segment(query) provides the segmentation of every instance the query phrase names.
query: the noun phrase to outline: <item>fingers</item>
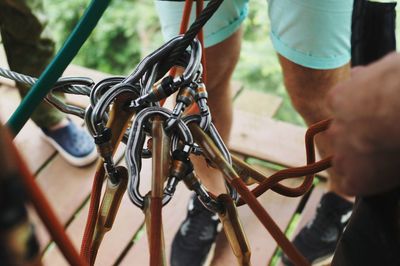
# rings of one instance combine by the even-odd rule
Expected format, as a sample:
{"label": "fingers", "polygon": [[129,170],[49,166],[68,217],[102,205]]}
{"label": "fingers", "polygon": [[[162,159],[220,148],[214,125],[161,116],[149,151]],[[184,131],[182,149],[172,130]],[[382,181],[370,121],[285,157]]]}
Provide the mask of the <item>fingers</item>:
{"label": "fingers", "polygon": [[[333,142],[334,152],[333,167],[338,176],[337,180],[332,180],[343,193],[351,195],[366,195],[382,191],[388,187],[381,184],[382,175],[386,178],[392,177],[397,170],[399,163],[392,158],[399,158],[393,155],[393,147],[398,138],[393,136],[389,133],[394,131],[400,107],[397,96],[400,89],[400,55],[392,53],[379,61],[366,67],[353,68],[350,79],[332,88],[328,95],[327,101],[334,117],[328,133]],[[390,143],[391,150],[386,147],[385,143]],[[400,181],[396,174],[396,178],[389,179]]]}

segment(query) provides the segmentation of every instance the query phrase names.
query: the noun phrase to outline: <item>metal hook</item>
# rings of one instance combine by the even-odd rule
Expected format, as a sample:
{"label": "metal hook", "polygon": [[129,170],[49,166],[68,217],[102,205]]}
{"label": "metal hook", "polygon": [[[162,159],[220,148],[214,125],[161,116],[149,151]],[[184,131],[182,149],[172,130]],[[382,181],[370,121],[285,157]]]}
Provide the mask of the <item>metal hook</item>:
{"label": "metal hook", "polygon": [[[149,118],[155,115],[159,115],[167,119],[171,113],[168,109],[156,106],[149,107],[139,112],[133,122],[129,135],[125,156],[130,178],[128,186],[128,195],[133,203],[140,208],[143,208],[144,204],[144,197],[139,193],[141,162],[140,157],[146,135],[143,130],[144,123],[148,121]],[[187,126],[180,120],[177,127],[177,132],[174,132],[174,135],[179,135],[185,144],[190,148],[193,144],[193,138]],[[171,198],[168,193],[164,193],[163,202],[162,200],[163,205],[167,204]]]}

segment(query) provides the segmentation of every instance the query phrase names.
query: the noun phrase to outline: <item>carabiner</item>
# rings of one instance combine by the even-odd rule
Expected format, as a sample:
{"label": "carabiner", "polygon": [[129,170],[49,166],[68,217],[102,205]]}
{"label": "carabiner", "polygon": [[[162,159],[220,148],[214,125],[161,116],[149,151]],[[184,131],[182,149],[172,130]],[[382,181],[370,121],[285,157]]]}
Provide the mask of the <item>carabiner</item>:
{"label": "carabiner", "polygon": [[[144,205],[144,198],[139,191],[140,181],[141,159],[141,154],[145,139],[145,133],[143,129],[144,124],[149,120],[149,118],[155,115],[159,115],[167,119],[171,113],[168,109],[156,106],[149,107],[139,112],[135,118],[131,127],[127,144],[126,149],[125,157],[128,168],[130,179],[128,187],[128,194],[132,202],[133,203],[140,208],[143,209]],[[180,136],[185,144],[190,148],[193,144],[193,139],[187,126],[180,120],[176,128],[178,130],[173,134]],[[162,204],[167,204],[171,198],[168,193],[164,193]],[[172,138],[179,138],[177,136]]]}

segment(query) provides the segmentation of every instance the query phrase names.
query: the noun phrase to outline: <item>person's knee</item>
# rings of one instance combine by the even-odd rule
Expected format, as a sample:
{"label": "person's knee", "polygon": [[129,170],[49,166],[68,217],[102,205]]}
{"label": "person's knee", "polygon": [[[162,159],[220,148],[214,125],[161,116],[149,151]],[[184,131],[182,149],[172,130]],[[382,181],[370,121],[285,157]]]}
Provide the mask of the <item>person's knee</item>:
{"label": "person's knee", "polygon": [[292,62],[281,56],[279,57],[283,72],[285,86],[291,99],[293,107],[301,114],[308,124],[316,122],[329,116],[329,112],[326,100],[327,93],[329,92],[330,88],[348,77],[349,73],[349,66],[345,65],[335,69],[324,70],[307,68]]}
{"label": "person's knee", "polygon": [[307,124],[312,124],[329,117],[330,113],[325,101],[325,99],[321,99],[313,97],[308,97],[310,98],[299,96],[301,97],[291,97],[291,101],[293,106],[297,112],[301,115]]}

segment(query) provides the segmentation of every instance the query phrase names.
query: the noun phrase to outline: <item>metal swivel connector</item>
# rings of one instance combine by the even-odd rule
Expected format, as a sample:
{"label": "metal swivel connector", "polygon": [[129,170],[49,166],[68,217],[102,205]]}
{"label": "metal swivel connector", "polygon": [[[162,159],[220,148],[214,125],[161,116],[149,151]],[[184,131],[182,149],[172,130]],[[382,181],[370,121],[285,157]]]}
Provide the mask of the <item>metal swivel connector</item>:
{"label": "metal swivel connector", "polygon": [[195,95],[195,99],[197,103],[200,110],[200,114],[201,118],[200,123],[200,127],[205,131],[207,131],[210,126],[211,122],[211,114],[209,110],[208,103],[207,105],[208,94],[204,83],[199,83],[195,88],[196,93]]}
{"label": "metal swivel connector", "polygon": [[137,108],[147,103],[151,103],[159,101],[166,98],[171,95],[177,90],[178,86],[181,82],[180,80],[174,80],[172,76],[167,76],[162,80],[160,85],[155,87],[153,87],[152,91],[142,96],[131,102],[130,106],[128,107],[133,108]]}
{"label": "metal swivel connector", "polygon": [[188,157],[189,157],[189,153],[182,150],[175,150],[172,155],[172,164],[170,170],[170,177],[167,184],[166,188],[164,191],[164,193],[170,196],[173,196],[174,192],[175,192],[177,184],[181,181],[188,172],[192,172],[193,170],[193,166]]}
{"label": "metal swivel connector", "polygon": [[176,104],[170,117],[170,118],[167,119],[166,124],[165,130],[168,131],[174,127],[184,111],[193,101],[194,95],[194,91],[192,87],[188,86],[189,87],[184,87],[180,89],[176,99]]}
{"label": "metal swivel connector", "polygon": [[118,176],[116,168],[112,156],[113,158],[113,148],[111,144],[111,141],[112,133],[110,128],[103,128],[105,129],[101,131],[101,133],[95,135],[94,138],[95,144],[96,144],[99,155],[103,158],[105,170],[112,183],[118,183]]}

